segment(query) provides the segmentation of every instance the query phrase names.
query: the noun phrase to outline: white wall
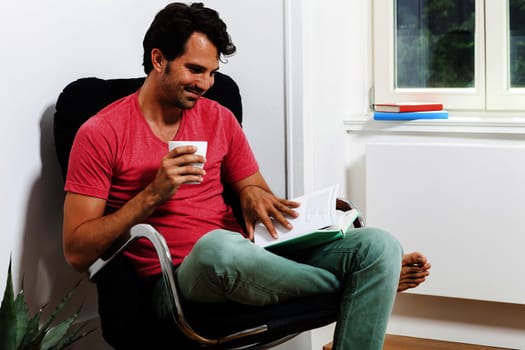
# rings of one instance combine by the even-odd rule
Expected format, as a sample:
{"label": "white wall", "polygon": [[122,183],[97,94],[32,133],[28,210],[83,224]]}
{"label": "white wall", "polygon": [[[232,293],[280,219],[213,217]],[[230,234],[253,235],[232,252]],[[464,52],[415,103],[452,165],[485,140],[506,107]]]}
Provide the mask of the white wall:
{"label": "white wall", "polygon": [[[0,25],[0,31],[3,45],[0,61],[4,68],[4,83],[0,88],[0,96],[5,117],[2,120],[2,159],[3,169],[1,182],[3,198],[0,213],[4,229],[0,241],[0,256],[1,266],[7,267],[8,256],[12,254],[16,282],[23,276],[30,305],[35,308],[49,300],[57,300],[80,276],[71,270],[64,262],[61,250],[61,229],[62,183],[54,153],[54,146],[52,138],[52,120],[56,98],[63,87],[69,82],[81,76],[92,75],[111,77],[140,75],[140,42],[132,39],[143,35],[147,21],[145,17],[153,15],[154,5],[136,12],[123,1],[115,2],[115,6],[109,7],[100,1],[48,1],[44,2],[30,1],[21,6],[17,3],[4,1],[0,5],[0,10],[4,15]],[[87,284],[88,305],[92,304],[92,295]],[[5,267],[0,270],[0,280],[4,281]]]}
{"label": "white wall", "polygon": [[[369,0],[348,1],[342,0],[322,1],[308,0],[303,2],[303,92],[303,148],[304,160],[301,164],[294,158],[291,167],[302,168],[305,193],[336,183],[340,184],[340,196],[350,198],[361,208],[360,199],[364,193],[364,186],[360,187],[363,175],[348,177],[349,159],[353,152],[347,145],[347,136],[343,126],[344,118],[350,115],[364,115],[367,110],[367,92],[369,87],[370,71],[369,41],[370,33],[368,29]],[[334,329],[333,324],[311,332],[311,349],[320,349],[331,340]]]}
{"label": "white wall", "polygon": [[[311,156],[305,163],[305,182],[307,190],[319,187],[324,184],[343,181],[346,186],[342,194],[350,198],[361,208],[366,208],[364,145],[371,140],[376,140],[381,137],[403,140],[404,135],[392,136],[387,133],[370,131],[344,134],[343,120],[364,118],[367,111],[367,91],[371,85],[370,4],[368,0],[347,1],[343,0],[321,1],[306,1],[302,4],[305,9],[304,65],[305,111],[304,128],[305,132],[304,153]],[[403,293],[399,295],[389,327],[389,333],[525,349],[525,331],[524,327],[525,309],[523,305],[479,301]],[[326,343],[333,331],[333,327],[327,327],[315,332],[318,344]],[[468,261],[458,267],[464,274],[477,267],[474,262]],[[518,277],[523,274],[519,266],[512,266]],[[472,140],[472,135],[457,136],[464,141]],[[500,288],[512,288],[512,279]],[[418,249],[408,242],[404,242],[407,247]],[[488,284],[491,276],[486,276]],[[463,249],[474,249],[470,246]]]}
{"label": "white wall", "polygon": [[[0,291],[3,292],[8,260],[12,253],[16,290],[23,275],[28,300],[32,311],[49,301],[56,303],[74,283],[82,277],[64,262],[61,247],[62,180],[54,153],[52,122],[55,102],[62,88],[68,83],[80,77],[95,76],[106,78],[142,76],[142,38],[153,17],[168,1],[116,0],[112,1],[94,0],[53,0],[45,1],[29,0],[21,4],[14,1],[0,1],[0,38],[1,42],[0,63],[4,72],[0,92],[3,115],[0,122],[1,191],[0,218],[3,228],[0,238]],[[283,0],[257,0],[243,1],[211,0],[206,4],[219,10],[228,25],[239,52],[221,69],[234,77],[240,85],[244,100],[245,129],[260,162],[263,173],[277,194],[285,196],[284,111]],[[84,281],[71,306],[84,302],[84,317],[88,318],[96,312],[96,303],[93,285]],[[99,349],[103,345],[92,345]]]}
{"label": "white wall", "polygon": [[365,113],[367,100],[369,59],[367,55],[369,32],[363,18],[368,15],[368,1],[328,1],[324,2],[306,1],[302,3],[304,8],[303,26],[304,36],[304,53],[303,57],[304,73],[303,79],[304,83],[304,155],[304,181],[305,193],[335,183],[340,183],[343,194],[346,190],[345,160],[349,151],[345,146],[346,134],[343,128],[343,118],[348,115]]}

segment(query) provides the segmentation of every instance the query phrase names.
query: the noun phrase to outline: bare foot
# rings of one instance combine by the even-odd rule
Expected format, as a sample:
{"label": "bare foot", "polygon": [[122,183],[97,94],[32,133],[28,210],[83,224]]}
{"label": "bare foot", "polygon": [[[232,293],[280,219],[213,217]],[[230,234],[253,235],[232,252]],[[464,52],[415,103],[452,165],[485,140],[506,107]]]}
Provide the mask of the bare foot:
{"label": "bare foot", "polygon": [[429,270],[431,266],[426,257],[422,254],[418,252],[411,252],[413,253],[404,254],[402,261],[402,266],[398,288],[397,292],[401,292],[411,288],[415,288],[416,287],[425,281],[426,277],[430,274]]}

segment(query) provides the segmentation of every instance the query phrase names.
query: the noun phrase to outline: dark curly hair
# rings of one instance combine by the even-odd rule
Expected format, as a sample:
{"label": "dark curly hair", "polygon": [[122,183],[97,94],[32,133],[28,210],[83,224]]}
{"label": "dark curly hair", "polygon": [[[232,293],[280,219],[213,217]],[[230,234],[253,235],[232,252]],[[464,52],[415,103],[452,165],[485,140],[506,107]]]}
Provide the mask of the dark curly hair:
{"label": "dark curly hair", "polygon": [[151,52],[154,48],[158,48],[169,62],[184,53],[186,43],[192,33],[197,32],[204,33],[217,49],[219,56],[229,56],[235,53],[236,49],[227,31],[227,26],[221,19],[216,11],[206,7],[201,3],[193,3],[189,5],[182,3],[170,3],[156,15],[145,35],[143,42],[144,53],[143,58],[144,73],[148,74],[153,68],[151,60]]}

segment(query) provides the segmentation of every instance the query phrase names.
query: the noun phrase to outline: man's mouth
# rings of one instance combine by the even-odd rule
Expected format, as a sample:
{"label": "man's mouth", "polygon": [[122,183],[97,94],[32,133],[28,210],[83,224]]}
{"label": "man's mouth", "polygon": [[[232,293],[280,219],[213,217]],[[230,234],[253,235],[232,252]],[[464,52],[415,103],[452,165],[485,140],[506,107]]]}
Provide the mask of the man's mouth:
{"label": "man's mouth", "polygon": [[185,88],[185,92],[186,91],[196,96],[193,97],[197,98],[201,97],[204,91],[201,89],[193,87],[189,87]]}

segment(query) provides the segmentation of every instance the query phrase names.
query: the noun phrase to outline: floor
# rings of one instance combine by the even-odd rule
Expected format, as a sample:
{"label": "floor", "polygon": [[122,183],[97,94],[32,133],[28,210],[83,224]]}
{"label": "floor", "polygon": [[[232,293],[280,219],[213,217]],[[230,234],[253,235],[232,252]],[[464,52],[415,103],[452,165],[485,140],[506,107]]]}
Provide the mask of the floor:
{"label": "floor", "polygon": [[[387,335],[383,350],[510,350],[508,349],[500,348],[466,344],[442,341],[401,336]],[[331,344],[328,344],[323,347],[323,350],[332,350]]]}

